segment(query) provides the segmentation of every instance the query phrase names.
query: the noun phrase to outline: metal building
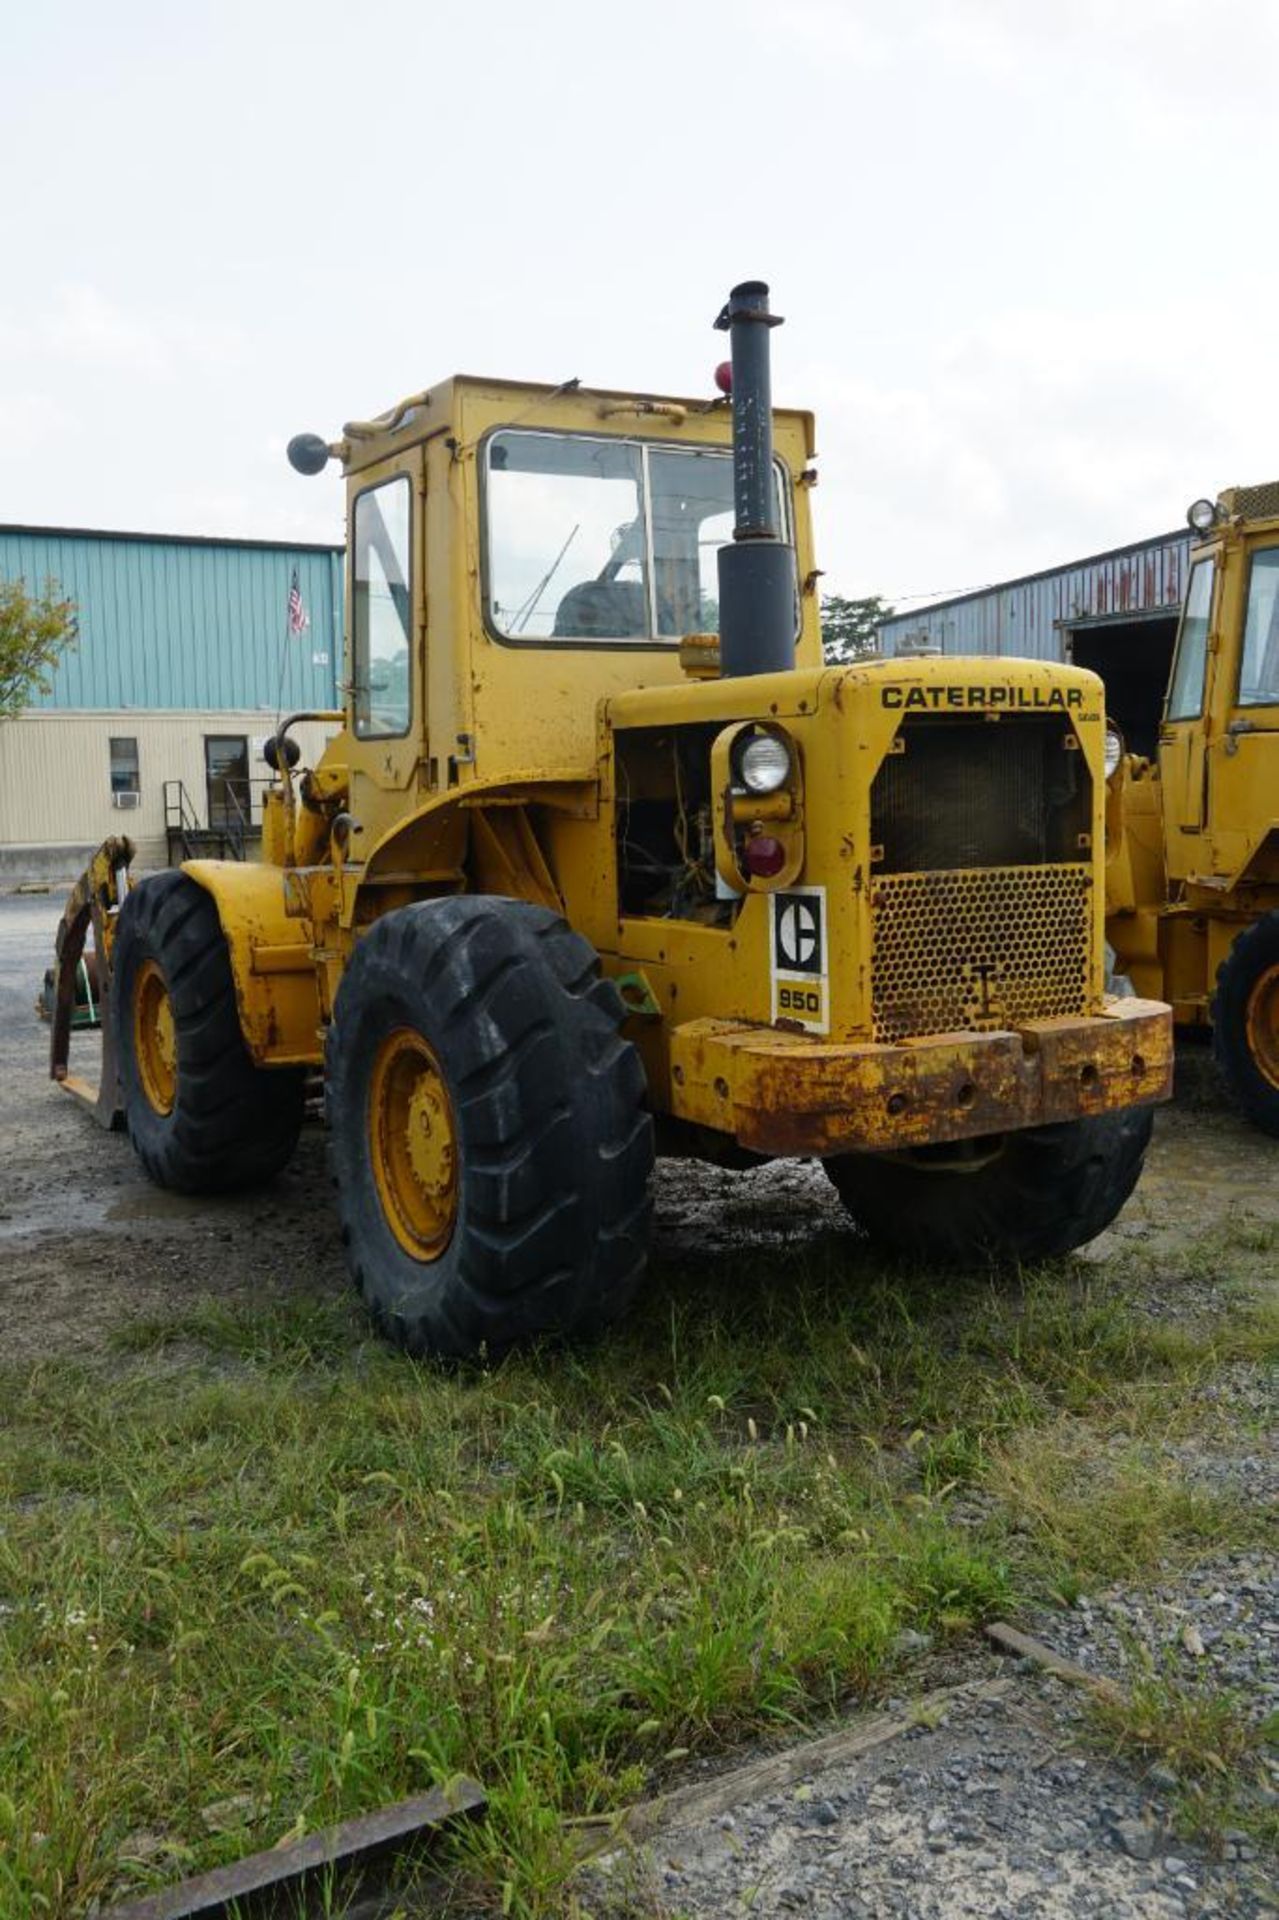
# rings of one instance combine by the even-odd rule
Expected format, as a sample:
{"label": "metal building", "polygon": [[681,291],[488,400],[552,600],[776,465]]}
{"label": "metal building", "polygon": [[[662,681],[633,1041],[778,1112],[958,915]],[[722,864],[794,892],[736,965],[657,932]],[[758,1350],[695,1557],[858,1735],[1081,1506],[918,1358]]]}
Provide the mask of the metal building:
{"label": "metal building", "polygon": [[887,655],[915,645],[939,646],[944,653],[1017,655],[1070,661],[1098,672],[1106,683],[1108,707],[1133,750],[1153,755],[1185,581],[1191,534],[1183,529],[895,616],[881,627],[881,643]]}
{"label": "metal building", "polygon": [[[126,832],[138,844],[140,865],[161,864],[186,842],[203,850],[242,852],[260,824],[262,794],[270,776],[261,751],[279,713],[334,709],[342,638],[343,549],[326,546],[0,525],[0,579],[22,578],[32,592],[50,582],[77,607],[78,637],[53,674],[51,688],[15,720],[0,721],[0,879],[63,878],[111,832]],[[298,736],[309,757],[318,751],[326,729],[303,727]]]}

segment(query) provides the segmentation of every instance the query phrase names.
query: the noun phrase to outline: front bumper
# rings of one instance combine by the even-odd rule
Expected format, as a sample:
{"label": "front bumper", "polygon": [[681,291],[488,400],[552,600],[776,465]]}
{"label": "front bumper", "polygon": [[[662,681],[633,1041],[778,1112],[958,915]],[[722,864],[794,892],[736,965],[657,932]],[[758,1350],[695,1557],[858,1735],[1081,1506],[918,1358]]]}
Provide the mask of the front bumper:
{"label": "front bumper", "polygon": [[1102,1016],[1030,1021],[1014,1031],[956,1033],[894,1044],[839,1044],[788,1031],[707,1020],[687,1022],[670,1033],[671,1109],[676,1116],[732,1135],[742,1147],[764,1154],[822,1156],[862,1150],[889,1151],[1071,1120],[1165,1100],[1172,1091],[1173,1041],[1171,1010],[1161,1003],[1127,997],[1108,1001]]}

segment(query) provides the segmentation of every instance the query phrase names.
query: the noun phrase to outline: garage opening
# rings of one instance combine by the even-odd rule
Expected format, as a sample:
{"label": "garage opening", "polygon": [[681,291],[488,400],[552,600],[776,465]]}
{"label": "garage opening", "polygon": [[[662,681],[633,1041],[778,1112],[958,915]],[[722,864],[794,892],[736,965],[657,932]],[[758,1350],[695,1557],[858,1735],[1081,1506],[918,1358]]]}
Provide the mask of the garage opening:
{"label": "garage opening", "polygon": [[1117,722],[1129,750],[1154,759],[1179,617],[1175,614],[1075,626],[1065,634],[1065,656],[1076,665],[1095,671],[1104,681],[1108,715]]}

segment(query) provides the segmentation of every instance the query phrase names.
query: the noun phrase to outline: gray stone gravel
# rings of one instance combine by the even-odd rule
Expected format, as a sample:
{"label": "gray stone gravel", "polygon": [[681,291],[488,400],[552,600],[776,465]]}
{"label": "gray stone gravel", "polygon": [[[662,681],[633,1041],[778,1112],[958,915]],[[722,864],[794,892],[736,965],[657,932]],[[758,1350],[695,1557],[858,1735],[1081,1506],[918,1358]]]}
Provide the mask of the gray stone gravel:
{"label": "gray stone gravel", "polygon": [[[963,1920],[1067,1920],[1071,1916],[1105,1916],[1105,1920],[1197,1920],[1226,1915],[1252,1920],[1279,1912],[1266,1864],[1246,1842],[1220,1861],[1172,1833],[1174,1787],[1143,1779],[1074,1744],[1071,1705],[1060,1685],[1027,1673],[1004,1699],[959,1700],[936,1727],[919,1727],[845,1765],[827,1769],[783,1795],[737,1805],[732,1812],[686,1831],[672,1824],[644,1852],[641,1874],[654,1910],[695,1920],[804,1913],[812,1920]],[[606,1912],[609,1874],[634,1878],[635,1862],[616,1854],[583,1889],[584,1906]]]}
{"label": "gray stone gravel", "polygon": [[1030,1629],[1085,1668],[1124,1681],[1151,1672],[1187,1689],[1231,1693],[1248,1719],[1261,1720],[1279,1711],[1279,1566],[1274,1557],[1249,1551],[1220,1555],[1141,1590],[1111,1587],[1080,1599],[1071,1610],[1046,1612],[1029,1622]]}

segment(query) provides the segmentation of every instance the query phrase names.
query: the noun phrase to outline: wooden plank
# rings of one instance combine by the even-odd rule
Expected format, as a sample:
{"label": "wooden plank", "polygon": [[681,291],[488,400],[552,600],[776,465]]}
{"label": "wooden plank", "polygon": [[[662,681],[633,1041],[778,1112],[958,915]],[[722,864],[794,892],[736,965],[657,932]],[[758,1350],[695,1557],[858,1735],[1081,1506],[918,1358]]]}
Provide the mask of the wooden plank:
{"label": "wooden plank", "polygon": [[308,1913],[307,1896],[315,1896],[314,1912],[329,1912],[329,1889],[339,1882],[347,1900],[380,1893],[396,1863],[408,1863],[439,1828],[460,1817],[476,1817],[487,1806],[484,1791],[476,1782],[462,1777],[448,1788],[414,1796],[281,1847],[262,1852],[144,1897],[107,1908],[102,1920],[233,1920],[257,1920],[266,1915]]}
{"label": "wooden plank", "polygon": [[1101,1697],[1115,1701],[1123,1697],[1122,1689],[1107,1677],[1095,1674],[1057,1653],[1045,1644],[1004,1622],[990,1622],[985,1627],[986,1636],[1002,1650],[1033,1662],[1046,1671],[1070,1684],[1082,1686]]}

